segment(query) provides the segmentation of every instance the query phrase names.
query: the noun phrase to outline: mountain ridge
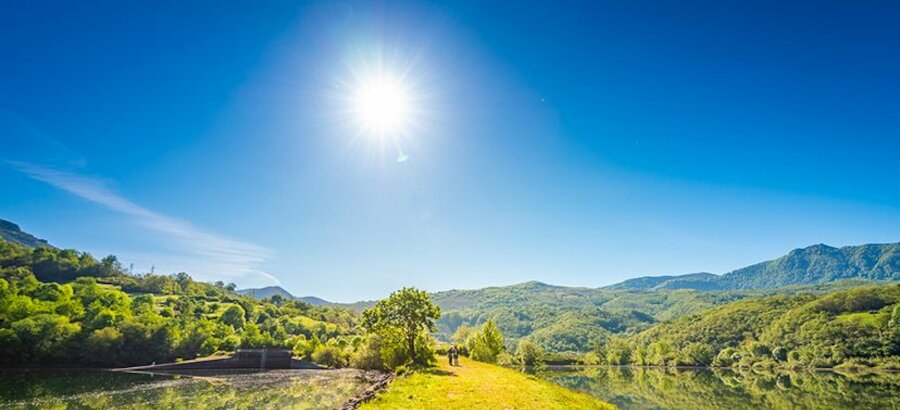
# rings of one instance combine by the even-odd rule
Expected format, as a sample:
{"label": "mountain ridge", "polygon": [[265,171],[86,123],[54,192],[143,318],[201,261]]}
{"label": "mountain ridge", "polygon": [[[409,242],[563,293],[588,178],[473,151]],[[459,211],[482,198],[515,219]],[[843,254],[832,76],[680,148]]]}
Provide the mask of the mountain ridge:
{"label": "mountain ridge", "polygon": [[879,281],[900,280],[900,242],[894,243],[871,244],[837,247],[821,244],[795,249],[778,258],[750,265],[719,275],[708,273],[697,273],[682,275],[648,276],[629,279],[603,288],[608,289],[635,290],[688,289],[712,291],[770,289],[786,286],[794,285],[827,283],[847,279],[858,279]]}
{"label": "mountain ridge", "polygon": [[0,218],[0,238],[29,248],[34,248],[43,247],[56,248],[49,244],[46,240],[38,238],[24,231],[15,223]]}
{"label": "mountain ridge", "polygon": [[333,303],[315,296],[303,296],[299,297],[295,296],[280,286],[266,286],[268,287],[242,289],[236,290],[236,293],[252,297],[256,299],[260,300],[277,295],[289,300],[300,300],[315,306],[325,306],[336,305]]}

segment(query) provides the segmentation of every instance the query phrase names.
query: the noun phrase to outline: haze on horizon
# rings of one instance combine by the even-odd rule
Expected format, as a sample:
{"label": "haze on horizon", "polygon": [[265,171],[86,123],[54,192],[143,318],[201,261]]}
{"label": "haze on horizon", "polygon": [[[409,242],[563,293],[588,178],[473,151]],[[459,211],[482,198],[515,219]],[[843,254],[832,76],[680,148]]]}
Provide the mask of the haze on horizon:
{"label": "haze on horizon", "polygon": [[240,288],[279,284],[292,293],[343,302],[379,298],[404,285],[436,290],[513,284],[530,280],[595,288],[637,276],[702,272],[722,273],[817,243],[837,246],[900,241],[900,52],[900,4],[821,2],[726,4],[721,2],[575,3],[553,9],[469,1],[438,5],[425,2],[266,2],[249,8],[215,2],[177,4],[100,2],[91,3],[9,2],[0,6],[0,170],[0,215],[58,246],[115,255],[138,272],[188,272],[199,280],[235,282]]}

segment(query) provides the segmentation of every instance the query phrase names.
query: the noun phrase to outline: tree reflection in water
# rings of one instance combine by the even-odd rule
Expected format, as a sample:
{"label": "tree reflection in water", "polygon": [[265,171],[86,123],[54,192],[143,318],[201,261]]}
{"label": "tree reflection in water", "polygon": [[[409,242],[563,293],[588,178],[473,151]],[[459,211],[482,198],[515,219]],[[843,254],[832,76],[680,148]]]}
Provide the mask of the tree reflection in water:
{"label": "tree reflection in water", "polygon": [[551,368],[539,373],[542,377],[569,388],[586,392],[625,409],[667,409],[676,410],[760,408],[764,409],[900,409],[900,373],[841,373],[825,371],[776,371],[753,369],[740,370],[720,369],[673,369],[618,367],[589,367],[585,368]]}
{"label": "tree reflection in water", "polygon": [[346,369],[325,371],[305,370],[280,370],[257,372],[233,372],[185,376],[118,373],[102,371],[68,371],[50,370],[28,371],[0,371],[0,407],[7,408],[77,409],[134,408],[188,408],[195,410],[228,408],[235,409],[278,408],[305,409],[335,408],[360,392],[377,378],[377,373]]}

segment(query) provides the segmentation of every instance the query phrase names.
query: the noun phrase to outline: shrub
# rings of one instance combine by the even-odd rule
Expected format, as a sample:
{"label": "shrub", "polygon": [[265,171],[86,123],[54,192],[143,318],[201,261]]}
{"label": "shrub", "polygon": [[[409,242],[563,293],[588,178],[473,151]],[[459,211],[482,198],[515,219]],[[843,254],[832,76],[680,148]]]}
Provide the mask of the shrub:
{"label": "shrub", "polygon": [[346,366],[346,360],[344,355],[338,346],[331,344],[324,345],[320,345],[312,354],[312,358],[313,362],[333,368],[341,368]]}
{"label": "shrub", "polygon": [[380,337],[376,335],[370,335],[363,339],[359,344],[356,350],[350,359],[350,366],[355,368],[373,370],[387,370],[382,360],[381,353],[382,345]]}
{"label": "shrub", "polygon": [[678,361],[679,365],[696,366],[709,366],[713,361],[714,357],[713,352],[711,347],[705,344],[693,342],[695,343],[690,343],[684,348],[679,356]]}
{"label": "shrub", "polygon": [[493,320],[488,320],[477,333],[469,337],[472,341],[468,344],[472,358],[479,361],[490,363],[496,363],[498,355],[504,350],[503,341],[503,337]]}
{"label": "shrub", "polygon": [[522,340],[517,344],[516,355],[516,359],[517,363],[523,366],[530,367],[538,366],[543,364],[544,351],[540,346],[528,340]]}

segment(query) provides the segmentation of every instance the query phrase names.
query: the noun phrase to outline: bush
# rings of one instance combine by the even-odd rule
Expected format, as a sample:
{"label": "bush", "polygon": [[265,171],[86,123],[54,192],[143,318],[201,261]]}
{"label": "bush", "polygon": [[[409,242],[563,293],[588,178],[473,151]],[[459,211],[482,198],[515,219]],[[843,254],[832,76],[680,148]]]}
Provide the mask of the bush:
{"label": "bush", "polygon": [[605,356],[607,364],[614,365],[625,365],[630,362],[632,355],[632,350],[629,344],[623,339],[616,337],[612,337],[605,347]]}
{"label": "bush", "polygon": [[543,364],[544,352],[540,346],[528,340],[521,340],[517,346],[515,359],[518,364],[522,366],[529,367],[539,366]]}
{"label": "bush", "polygon": [[490,363],[496,363],[499,355],[504,349],[503,342],[503,337],[493,320],[488,320],[477,333],[473,334],[470,338],[470,342],[467,344],[472,358],[479,361]]}
{"label": "bush", "polygon": [[350,359],[350,366],[358,369],[377,370],[387,370],[382,360],[381,353],[382,345],[380,337],[376,335],[369,335],[361,342]]}
{"label": "bush", "polygon": [[394,368],[394,374],[398,376],[401,376],[410,373],[410,369],[406,366],[404,365],[400,365]]}
{"label": "bush", "polygon": [[693,342],[695,343],[689,343],[681,352],[679,356],[678,362],[680,365],[693,366],[709,366],[713,361],[714,357],[712,349],[710,346],[700,343]]}
{"label": "bush", "polygon": [[318,364],[333,368],[341,368],[346,366],[346,358],[340,348],[334,345],[325,344],[327,345],[320,345],[312,354],[312,361]]}

